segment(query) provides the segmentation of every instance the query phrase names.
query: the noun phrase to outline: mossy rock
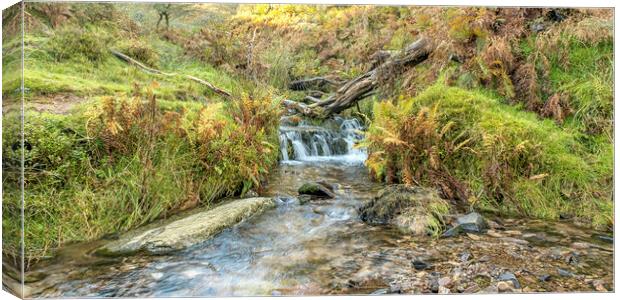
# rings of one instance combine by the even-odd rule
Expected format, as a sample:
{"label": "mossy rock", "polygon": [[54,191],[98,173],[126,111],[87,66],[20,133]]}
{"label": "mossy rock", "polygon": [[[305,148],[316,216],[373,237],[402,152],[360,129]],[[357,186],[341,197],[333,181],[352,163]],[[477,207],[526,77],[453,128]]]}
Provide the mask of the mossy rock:
{"label": "mossy rock", "polygon": [[444,227],[444,218],[449,212],[449,204],[438,196],[436,191],[426,188],[403,185],[390,185],[379,192],[376,197],[366,203],[359,209],[360,217],[364,222],[375,225],[382,225],[391,224],[408,233],[415,235],[436,235],[440,233]]}
{"label": "mossy rock", "polygon": [[300,195],[309,195],[314,197],[323,198],[334,198],[335,196],[334,191],[333,193],[333,188],[326,183],[322,182],[311,182],[305,183],[297,190]]}

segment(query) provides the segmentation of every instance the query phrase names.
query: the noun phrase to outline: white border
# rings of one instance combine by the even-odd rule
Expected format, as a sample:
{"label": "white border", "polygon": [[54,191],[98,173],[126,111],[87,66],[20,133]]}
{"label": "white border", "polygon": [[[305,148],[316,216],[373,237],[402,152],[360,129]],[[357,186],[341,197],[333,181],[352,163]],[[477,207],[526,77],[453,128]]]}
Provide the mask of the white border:
{"label": "white border", "polygon": [[[154,0],[146,1],[142,0],[128,1],[109,0],[108,2],[207,2],[230,3],[283,3],[306,4],[350,4],[407,5],[446,6],[465,6],[542,7],[613,7],[615,13],[616,1],[612,0],[523,0],[519,1],[513,0],[434,0],[352,0],[290,0],[286,1],[278,0],[271,1],[249,0],[232,0],[228,1],[214,0],[209,1],[187,0]],[[529,300],[544,299],[560,299],[564,300],[577,299],[615,299],[614,293],[547,293],[543,294],[522,294],[454,295],[416,295],[372,296],[337,296],[339,300],[368,299],[401,299],[417,297],[427,298],[436,297],[443,299],[452,298],[463,300],[470,299],[495,299],[500,297],[504,299],[521,299],[525,297]],[[616,58],[618,57],[618,31],[614,31],[614,82],[617,82]],[[620,184],[616,179],[620,172],[616,167],[617,151],[614,151],[614,191],[618,191]],[[619,125],[614,121],[614,149],[617,150],[619,145],[616,135]],[[619,91],[614,88],[614,120],[617,120],[615,112],[618,102]],[[619,267],[615,263],[614,274],[614,290],[618,291],[619,284],[616,275]],[[17,297],[0,290],[0,299],[17,299]],[[14,0],[0,2],[0,8],[4,9],[18,2]],[[275,297],[251,297],[251,299],[257,299],[273,300]],[[309,296],[303,298],[313,300],[328,296]],[[614,217],[619,215],[619,205],[614,205],[615,212]],[[70,2],[103,2],[94,0],[80,0]],[[614,251],[614,263],[618,259],[618,252]],[[207,298],[169,298],[173,299],[209,299]],[[614,227],[614,232],[617,232],[618,227],[617,222]],[[279,297],[286,299],[292,299],[297,297]],[[614,193],[614,203],[616,203],[616,193]],[[150,298],[129,298],[133,299],[152,299]],[[0,68],[0,81],[1,79],[1,66]],[[238,299],[246,297],[234,297]]]}

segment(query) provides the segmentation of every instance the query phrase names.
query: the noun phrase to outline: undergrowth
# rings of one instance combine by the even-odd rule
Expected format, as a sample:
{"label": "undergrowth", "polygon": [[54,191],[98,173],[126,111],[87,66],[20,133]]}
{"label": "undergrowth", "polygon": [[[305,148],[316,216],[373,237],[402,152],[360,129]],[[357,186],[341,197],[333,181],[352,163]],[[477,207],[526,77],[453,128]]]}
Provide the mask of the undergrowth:
{"label": "undergrowth", "polygon": [[397,104],[387,101],[375,104],[374,121],[369,130],[365,143],[369,148],[370,154],[367,164],[376,177],[387,182],[400,182],[436,186],[448,198],[456,199],[475,207],[545,219],[558,219],[562,217],[577,217],[598,227],[611,226],[613,221],[612,196],[612,147],[602,140],[595,146],[600,152],[596,154],[580,143],[581,134],[564,130],[549,120],[541,120],[533,113],[524,112],[485,93],[446,86],[440,83],[431,87],[416,97],[403,97],[396,100]]}
{"label": "undergrowth", "polygon": [[[25,117],[25,213],[26,252],[28,260],[45,257],[58,247],[69,242],[94,239],[106,234],[125,231],[178,211],[201,205],[209,205],[222,197],[244,194],[251,188],[260,188],[264,177],[278,158],[276,132],[280,104],[269,95],[241,96],[228,105],[216,104],[205,106],[195,103],[171,102],[158,100],[154,92],[156,86],[145,91],[137,87],[132,96],[108,97],[80,106],[76,112],[68,115],[28,112]],[[16,124],[5,124],[3,142],[3,163],[6,169],[19,170],[19,147],[12,147],[18,140]],[[5,196],[16,192],[18,172],[4,172]],[[6,197],[2,207],[6,212],[20,209],[18,197]],[[4,219],[2,231],[9,233],[18,231],[19,220]],[[6,214],[17,218],[20,214]],[[13,245],[17,241],[5,241]]]}

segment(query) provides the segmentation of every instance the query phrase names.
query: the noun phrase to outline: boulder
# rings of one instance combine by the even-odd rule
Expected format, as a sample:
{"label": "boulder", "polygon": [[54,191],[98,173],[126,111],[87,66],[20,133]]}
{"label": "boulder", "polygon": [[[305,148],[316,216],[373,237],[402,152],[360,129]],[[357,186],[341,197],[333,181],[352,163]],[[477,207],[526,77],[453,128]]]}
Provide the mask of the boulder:
{"label": "boulder", "polygon": [[201,211],[172,221],[168,221],[163,224],[154,224],[155,226],[148,226],[126,233],[117,240],[107,243],[94,252],[99,255],[114,256],[143,252],[147,254],[162,254],[183,249],[206,240],[225,229],[275,206],[275,201],[271,198],[256,197],[237,200],[223,204],[211,209]]}
{"label": "boulder", "polygon": [[303,184],[298,190],[299,195],[308,195],[319,198],[333,198],[336,196],[333,190],[333,187],[328,184],[324,182],[309,182]]}
{"label": "boulder", "polygon": [[382,190],[372,199],[363,204],[359,209],[359,213],[361,220],[369,224],[378,225],[391,224],[408,233],[415,235],[423,235],[431,233],[435,233],[442,229],[444,223],[443,218],[449,211],[449,206],[447,202],[439,197],[435,191],[426,188],[402,185],[390,185]]}

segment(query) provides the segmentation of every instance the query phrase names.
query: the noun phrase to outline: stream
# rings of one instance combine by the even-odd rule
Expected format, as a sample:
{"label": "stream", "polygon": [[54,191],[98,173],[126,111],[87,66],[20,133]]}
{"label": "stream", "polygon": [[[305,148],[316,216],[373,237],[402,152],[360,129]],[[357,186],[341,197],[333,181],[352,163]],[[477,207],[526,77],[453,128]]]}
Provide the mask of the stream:
{"label": "stream", "polygon": [[[280,129],[280,149],[283,160],[270,176],[268,185],[261,195],[275,197],[277,204],[275,208],[223,231],[211,239],[182,251],[160,256],[138,255],[112,259],[76,262],[68,255],[55,264],[36,271],[45,275],[44,279],[32,283],[34,297],[156,297],[363,294],[413,293],[495,293],[502,290],[497,284],[505,274],[512,274],[518,282],[515,291],[525,292],[600,291],[613,290],[613,239],[606,233],[578,227],[568,223],[518,219],[500,219],[487,216],[495,225],[488,233],[479,235],[465,234],[451,238],[411,237],[389,226],[370,226],[360,221],[356,210],[364,201],[371,198],[382,188],[381,184],[371,180],[363,164],[366,157],[365,149],[356,149],[353,144],[362,137],[362,125],[355,119],[334,119],[326,125],[283,124]],[[296,197],[299,186],[310,181],[324,181],[334,185],[337,196],[333,199],[313,200],[302,205]]]}

